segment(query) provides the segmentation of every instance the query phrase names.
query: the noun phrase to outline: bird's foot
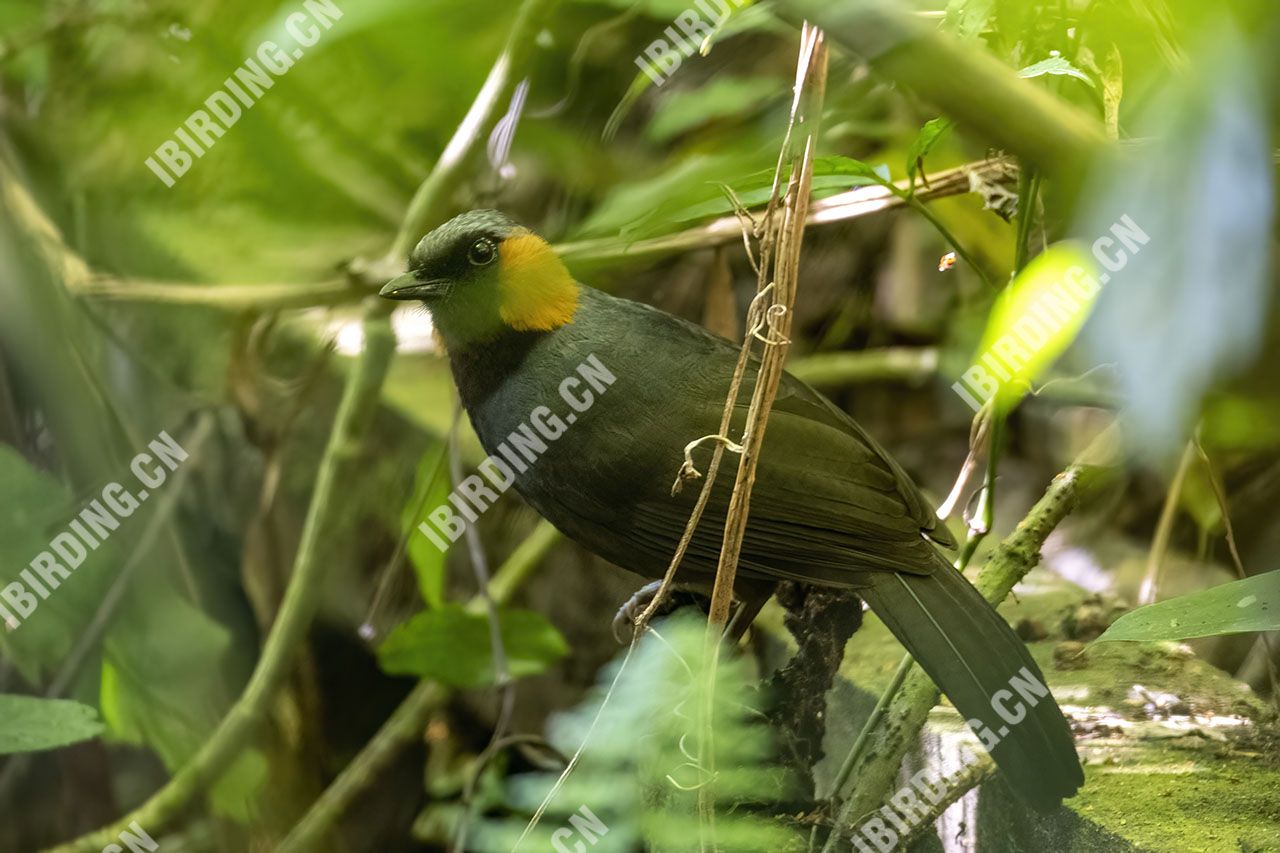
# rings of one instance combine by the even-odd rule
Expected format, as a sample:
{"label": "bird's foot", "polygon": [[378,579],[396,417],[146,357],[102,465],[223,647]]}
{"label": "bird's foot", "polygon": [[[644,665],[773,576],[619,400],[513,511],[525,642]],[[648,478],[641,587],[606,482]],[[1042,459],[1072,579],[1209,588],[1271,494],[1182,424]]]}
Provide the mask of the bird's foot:
{"label": "bird's foot", "polygon": [[[618,610],[613,619],[612,625],[615,638],[621,644],[626,644],[628,636],[634,632],[635,622],[653,601],[661,587],[661,581],[654,581],[644,586],[632,595]],[[683,606],[696,603],[707,598],[707,590],[696,585],[680,584],[674,583],[653,616],[664,616]]]}

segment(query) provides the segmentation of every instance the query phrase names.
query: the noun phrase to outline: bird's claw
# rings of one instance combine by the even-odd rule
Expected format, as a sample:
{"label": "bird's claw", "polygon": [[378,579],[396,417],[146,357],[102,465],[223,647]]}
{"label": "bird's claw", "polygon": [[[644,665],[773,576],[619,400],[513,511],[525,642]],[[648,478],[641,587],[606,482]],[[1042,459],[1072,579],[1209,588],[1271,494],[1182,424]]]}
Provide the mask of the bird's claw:
{"label": "bird's claw", "polygon": [[[629,642],[628,638],[634,636],[637,620],[652,603],[662,586],[662,581],[654,581],[637,590],[618,610],[613,619],[612,626],[615,638],[621,645]],[[685,605],[697,603],[709,595],[709,591],[699,584],[675,583],[670,586],[659,607],[655,611],[654,616],[664,616]]]}
{"label": "bird's claw", "polygon": [[628,643],[628,637],[633,636],[637,619],[651,603],[661,587],[661,582],[651,582],[638,590],[625,602],[619,607],[612,621],[613,634],[619,645]]}

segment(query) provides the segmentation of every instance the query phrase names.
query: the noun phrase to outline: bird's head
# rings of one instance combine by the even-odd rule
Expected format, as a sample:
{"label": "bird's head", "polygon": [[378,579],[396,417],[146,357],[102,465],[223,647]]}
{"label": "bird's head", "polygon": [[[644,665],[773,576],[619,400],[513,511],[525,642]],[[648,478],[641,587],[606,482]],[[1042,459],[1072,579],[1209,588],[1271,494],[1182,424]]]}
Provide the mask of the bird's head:
{"label": "bird's head", "polygon": [[385,284],[379,295],[394,300],[418,300],[428,307],[446,340],[471,341],[492,339],[507,331],[549,331],[572,321],[579,301],[579,287],[548,243],[501,212],[478,209],[458,216],[425,235],[411,253],[408,272]]}

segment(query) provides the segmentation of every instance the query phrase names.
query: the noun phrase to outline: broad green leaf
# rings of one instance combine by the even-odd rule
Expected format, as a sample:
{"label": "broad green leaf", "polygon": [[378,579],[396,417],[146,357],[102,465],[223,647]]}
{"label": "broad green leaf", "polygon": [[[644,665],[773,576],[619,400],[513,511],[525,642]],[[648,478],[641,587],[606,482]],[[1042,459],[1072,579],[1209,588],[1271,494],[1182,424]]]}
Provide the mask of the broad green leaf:
{"label": "broad green leaf", "polygon": [[1092,257],[1078,244],[1067,242],[1052,246],[1029,263],[1022,272],[1001,294],[992,310],[982,342],[973,362],[979,374],[966,373],[969,384],[987,398],[996,393],[1001,407],[1011,408],[1027,393],[1049,365],[1073,342],[1096,300],[1100,282]]}
{"label": "broad green leaf", "polygon": [[56,748],[94,738],[102,732],[103,727],[94,708],[73,701],[4,694],[0,694],[0,754],[38,751]]}
{"label": "broad green leaf", "polygon": [[[227,707],[228,698],[220,681],[226,671],[232,637],[228,629],[189,603],[163,582],[145,589],[147,596],[132,595],[122,604],[117,623],[107,635],[100,679],[100,703],[109,738],[142,745],[153,749],[170,772],[186,764],[205,742]],[[242,819],[248,815],[247,804],[266,774],[253,772],[253,759],[245,756],[234,768],[234,775],[219,782],[211,791],[213,807],[222,815]]]}
{"label": "broad green leaf", "polygon": [[906,170],[911,183],[911,190],[914,191],[915,179],[918,172],[923,171],[923,161],[932,148],[954,123],[949,119],[940,117],[928,121],[917,134],[908,151],[906,162]]}
{"label": "broad green leaf", "polygon": [[[378,650],[379,663],[386,673],[433,679],[454,687],[473,688],[494,683],[494,673],[488,621],[484,614],[470,612],[457,605],[448,606],[420,613],[393,630]],[[521,677],[539,673],[568,652],[567,646],[561,635],[540,613],[521,610],[502,610],[498,616],[510,676]]]}
{"label": "broad green leaf", "polygon": [[[857,179],[867,185],[888,183],[891,179],[888,166],[884,163],[874,167],[863,161],[852,158],[840,156],[818,157],[814,163],[814,176],[839,175],[846,175]],[[852,187],[859,183],[851,183]]]}
{"label": "broad green leaf", "polygon": [[1176,640],[1229,634],[1280,630],[1280,569],[1142,607],[1121,616],[1099,637],[1099,641],[1149,641]]}
{"label": "broad green leaf", "polygon": [[1017,75],[1024,78],[1032,78],[1045,75],[1068,76],[1081,80],[1092,88],[1096,88],[1096,82],[1086,73],[1061,56],[1053,56],[1021,69]]}

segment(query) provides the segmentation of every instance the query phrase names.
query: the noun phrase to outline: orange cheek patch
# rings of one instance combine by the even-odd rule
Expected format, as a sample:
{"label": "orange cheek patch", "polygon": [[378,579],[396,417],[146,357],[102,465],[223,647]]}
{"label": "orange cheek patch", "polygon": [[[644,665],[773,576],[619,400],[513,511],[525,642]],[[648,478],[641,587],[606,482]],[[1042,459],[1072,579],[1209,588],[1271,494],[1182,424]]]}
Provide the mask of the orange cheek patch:
{"label": "orange cheek patch", "polygon": [[572,322],[578,304],[579,288],[551,247],[537,235],[521,229],[499,245],[500,269],[500,316],[510,327],[523,331],[547,331]]}

